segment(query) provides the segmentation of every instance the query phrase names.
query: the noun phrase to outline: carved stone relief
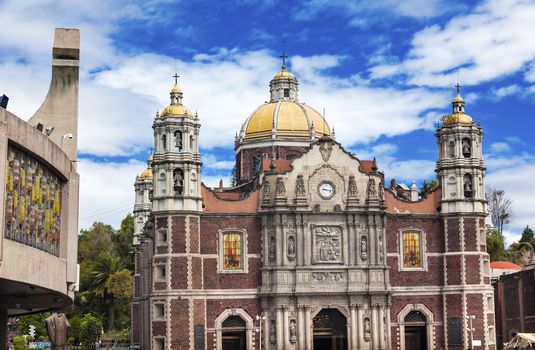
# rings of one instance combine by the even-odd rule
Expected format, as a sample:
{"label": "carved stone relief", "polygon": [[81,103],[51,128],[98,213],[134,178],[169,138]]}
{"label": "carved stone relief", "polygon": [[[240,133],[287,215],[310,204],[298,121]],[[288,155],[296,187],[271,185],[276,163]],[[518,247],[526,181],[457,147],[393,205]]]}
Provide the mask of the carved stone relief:
{"label": "carved stone relief", "polygon": [[348,191],[348,196],[354,197],[358,196],[358,190],[356,181],[354,176],[350,176],[349,178]]}
{"label": "carved stone relief", "polygon": [[278,177],[276,181],[276,195],[279,196],[284,196],[286,192],[284,181],[285,180],[281,177]]}
{"label": "carved stone relief", "polygon": [[382,181],[380,181],[378,187],[378,196],[380,201],[384,201],[385,199],[384,186]]}
{"label": "carved stone relief", "polygon": [[323,160],[326,162],[328,161],[331,155],[333,147],[331,142],[322,142],[320,146],[320,152]]}
{"label": "carved stone relief", "polygon": [[297,177],[296,186],[296,195],[299,196],[305,196],[306,194],[306,193],[303,176],[302,175],[298,175]]}
{"label": "carved stone relief", "polygon": [[312,279],[318,282],[336,282],[343,281],[344,277],[342,273],[340,272],[313,272],[311,275]]}
{"label": "carved stone relief", "polygon": [[375,180],[374,178],[370,178],[368,182],[367,193],[367,198],[370,199],[377,199],[377,189],[376,185]]}
{"label": "carved stone relief", "polygon": [[313,209],[314,214],[315,213],[319,213],[320,211],[320,205],[318,204],[316,204]]}
{"label": "carved stone relief", "polygon": [[263,198],[265,202],[269,201],[270,199],[270,184],[268,180],[266,180],[263,185]]}
{"label": "carved stone relief", "polygon": [[314,226],[314,257],[315,262],[325,263],[323,262],[334,263],[342,262],[341,237],[342,229],[338,226]]}
{"label": "carved stone relief", "polygon": [[334,212],[342,212],[341,206],[338,204],[336,204],[333,209]]}
{"label": "carved stone relief", "polygon": [[269,260],[272,262],[274,262],[276,257],[276,246],[275,237],[271,236],[270,235],[269,244]]}
{"label": "carved stone relief", "polygon": [[287,244],[287,256],[289,260],[294,260],[296,255],[296,242],[295,235],[291,234],[288,235]]}

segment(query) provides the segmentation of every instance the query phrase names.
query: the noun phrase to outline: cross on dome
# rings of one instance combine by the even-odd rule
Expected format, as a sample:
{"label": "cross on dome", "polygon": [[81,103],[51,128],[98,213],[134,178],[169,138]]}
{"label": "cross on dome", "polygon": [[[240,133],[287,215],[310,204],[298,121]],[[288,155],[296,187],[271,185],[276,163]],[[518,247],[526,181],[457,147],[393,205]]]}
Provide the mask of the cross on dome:
{"label": "cross on dome", "polygon": [[460,86],[459,82],[457,82],[457,84],[453,87],[455,87],[457,91],[457,95],[460,95],[461,84]]}
{"label": "cross on dome", "polygon": [[286,63],[285,65],[286,59],[289,57],[285,54],[284,50],[281,56],[279,56],[282,60],[282,69],[285,70],[286,70]]}
{"label": "cross on dome", "polygon": [[175,78],[175,85],[177,85],[177,81],[180,76],[175,72],[176,73],[172,76]]}

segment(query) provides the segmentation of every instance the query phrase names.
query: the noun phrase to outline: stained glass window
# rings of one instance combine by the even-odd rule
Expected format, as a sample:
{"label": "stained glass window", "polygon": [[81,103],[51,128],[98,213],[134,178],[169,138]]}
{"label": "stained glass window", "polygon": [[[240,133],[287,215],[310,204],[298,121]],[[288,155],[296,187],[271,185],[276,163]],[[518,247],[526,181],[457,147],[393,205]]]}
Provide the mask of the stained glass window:
{"label": "stained glass window", "polygon": [[421,267],[421,255],[420,236],[420,232],[404,232],[402,236],[403,240],[403,268],[417,268]]}
{"label": "stained glass window", "polygon": [[223,233],[223,270],[242,270],[242,234],[238,233]]}

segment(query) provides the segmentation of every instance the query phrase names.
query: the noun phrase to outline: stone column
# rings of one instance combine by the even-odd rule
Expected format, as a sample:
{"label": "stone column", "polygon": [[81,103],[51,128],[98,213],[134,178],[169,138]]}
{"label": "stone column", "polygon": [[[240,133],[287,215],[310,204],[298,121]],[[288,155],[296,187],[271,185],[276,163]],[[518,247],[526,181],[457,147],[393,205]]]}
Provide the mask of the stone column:
{"label": "stone column", "polygon": [[376,236],[375,227],[375,219],[374,214],[369,214],[368,219],[368,253],[369,265],[376,265],[376,245],[375,234]]}
{"label": "stone column", "polygon": [[313,329],[312,324],[311,311],[309,306],[308,305],[305,309],[305,331],[306,335],[305,344],[306,344],[305,348],[306,350],[310,350],[312,349]]}
{"label": "stone column", "polygon": [[372,304],[371,317],[371,330],[372,349],[374,349],[378,348],[379,344],[379,338],[380,332],[378,316],[378,308],[376,303]]}
{"label": "stone column", "polygon": [[364,332],[362,323],[363,321],[363,312],[362,305],[358,305],[357,310],[357,343],[358,345],[357,349],[359,349],[364,348],[363,343],[364,345]]}
{"label": "stone column", "polygon": [[284,349],[284,336],[283,313],[283,309],[279,307],[276,310],[276,339],[277,349]]}
{"label": "stone column", "polygon": [[356,251],[355,246],[356,234],[354,224],[354,214],[348,214],[348,220],[347,218],[348,226],[348,230],[349,252],[348,256],[347,261],[350,266],[352,266],[356,264],[355,257],[356,259]]}
{"label": "stone column", "polygon": [[287,349],[291,347],[291,344],[289,340],[289,327],[288,312],[288,308],[289,307],[285,306],[282,311],[283,311],[283,340],[284,348]]}
{"label": "stone column", "polygon": [[350,305],[350,313],[351,331],[350,336],[351,342],[350,349],[355,350],[359,349],[358,340],[358,331],[357,326],[358,328],[357,315],[357,306],[353,304],[354,305]]}
{"label": "stone column", "polygon": [[264,318],[262,327],[262,338],[259,339],[261,343],[263,339],[263,344],[262,349],[269,350],[271,347],[269,329],[270,316],[269,313],[265,307],[264,310],[264,314],[265,318]]}
{"label": "stone column", "polygon": [[297,321],[298,325],[298,332],[297,336],[298,340],[298,349],[301,350],[305,350],[306,341],[305,322],[306,322],[305,315],[305,309],[302,305],[298,305],[297,314],[298,312],[298,317]]}
{"label": "stone column", "polygon": [[386,323],[386,332],[387,330],[386,339],[386,345],[388,349],[391,349],[392,345],[391,344],[391,336],[392,332],[391,328],[390,311],[390,301],[388,301],[385,311]]}
{"label": "stone column", "polygon": [[6,345],[7,339],[7,310],[5,309],[0,309],[0,350],[5,350],[7,349]]}
{"label": "stone column", "polygon": [[385,347],[385,335],[386,337],[385,323],[384,314],[385,316],[384,309],[384,305],[379,306],[379,337],[380,335],[379,343],[379,347],[382,349],[386,348]]}

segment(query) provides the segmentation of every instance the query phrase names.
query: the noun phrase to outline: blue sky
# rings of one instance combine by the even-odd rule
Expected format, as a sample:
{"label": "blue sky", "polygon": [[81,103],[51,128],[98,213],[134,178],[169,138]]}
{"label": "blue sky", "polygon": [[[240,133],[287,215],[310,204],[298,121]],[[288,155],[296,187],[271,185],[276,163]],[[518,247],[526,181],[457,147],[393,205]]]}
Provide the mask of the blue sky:
{"label": "blue sky", "polygon": [[319,110],[326,110],[327,121],[335,128],[338,141],[363,159],[375,157],[387,179],[395,178],[400,182],[422,181],[433,177],[436,154],[434,127],[441,115],[449,112],[455,83],[460,80],[467,111],[485,129],[484,150],[488,170],[487,185],[505,189],[514,204],[514,218],[507,231],[508,240],[514,239],[527,224],[535,226],[535,202],[531,180],[535,175],[534,107],[535,85],[535,1],[507,0],[459,1],[427,0],[340,1],[336,0],[288,1],[265,0],[191,1],[154,0],[142,1],[1,0],[0,5],[0,89],[10,97],[9,110],[27,120],[45,97],[50,77],[50,53],[54,27],[73,27],[81,29],[80,120],[79,142],[81,183],[80,226],[87,227],[96,219],[117,225],[133,205],[133,184],[136,174],[142,170],[152,142],[152,122],[155,112],[166,106],[174,72],[178,71],[185,104],[192,110],[197,110],[202,123],[201,138],[204,165],[203,178],[208,185],[215,185],[221,177],[227,182],[233,163],[233,136],[251,112],[269,97],[268,82],[280,67],[279,54],[284,50],[289,56],[289,68],[300,80],[300,99]]}

